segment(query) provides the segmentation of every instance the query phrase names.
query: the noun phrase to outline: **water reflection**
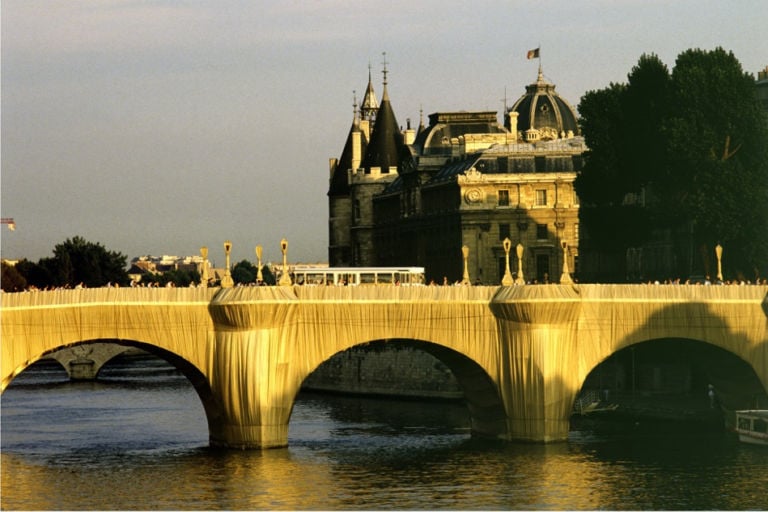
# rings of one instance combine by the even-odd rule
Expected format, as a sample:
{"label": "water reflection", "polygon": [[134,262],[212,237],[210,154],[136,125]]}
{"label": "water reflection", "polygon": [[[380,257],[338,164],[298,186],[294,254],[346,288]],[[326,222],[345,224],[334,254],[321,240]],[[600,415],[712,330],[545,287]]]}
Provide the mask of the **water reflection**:
{"label": "water reflection", "polygon": [[2,395],[2,509],[766,509],[768,450],[743,446],[724,434],[701,434],[646,425],[620,424],[608,430],[601,423],[579,422],[567,443],[547,445],[514,444],[470,438],[468,410],[462,404],[369,400],[309,394],[299,396],[291,418],[288,448],[263,451],[214,450],[207,447],[207,427],[200,400],[182,376],[159,369],[107,374],[103,382],[89,383],[47,381],[39,375],[26,376]]}

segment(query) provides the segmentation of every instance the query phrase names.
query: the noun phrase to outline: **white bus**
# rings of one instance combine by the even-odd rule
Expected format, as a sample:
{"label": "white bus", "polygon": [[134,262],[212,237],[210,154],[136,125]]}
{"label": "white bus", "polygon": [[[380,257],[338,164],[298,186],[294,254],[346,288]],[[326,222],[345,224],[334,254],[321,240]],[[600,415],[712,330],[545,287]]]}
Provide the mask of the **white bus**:
{"label": "white bus", "polygon": [[424,267],[323,267],[298,265],[290,268],[293,284],[304,285],[349,285],[353,286],[360,285],[403,285],[408,286],[424,284]]}

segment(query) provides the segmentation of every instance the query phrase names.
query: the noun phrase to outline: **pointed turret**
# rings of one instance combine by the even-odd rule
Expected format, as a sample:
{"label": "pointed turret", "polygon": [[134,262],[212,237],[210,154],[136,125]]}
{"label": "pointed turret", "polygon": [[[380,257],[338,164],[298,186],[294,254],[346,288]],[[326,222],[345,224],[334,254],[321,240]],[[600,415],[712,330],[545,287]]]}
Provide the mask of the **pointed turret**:
{"label": "pointed turret", "polygon": [[350,191],[348,176],[348,171],[356,169],[360,167],[361,159],[367,148],[367,142],[360,129],[360,120],[356,94],[353,99],[353,121],[349,132],[340,158],[332,165],[329,191],[328,196],[348,196]]}
{"label": "pointed turret", "polygon": [[372,84],[371,75],[371,68],[369,63],[369,72],[367,88],[361,104],[360,111],[362,119],[371,122],[375,121],[377,113],[379,109],[379,104]]}
{"label": "pointed turret", "polygon": [[419,112],[420,116],[420,120],[416,135],[418,139],[418,137],[426,128],[424,124],[423,108],[420,108]]}
{"label": "pointed turret", "polygon": [[371,173],[371,168],[379,167],[382,174],[389,173],[391,167],[397,167],[399,151],[404,142],[389,99],[387,88],[387,72],[385,60],[383,74],[384,78],[383,85],[382,99],[378,112],[369,144],[361,165],[367,173]]}

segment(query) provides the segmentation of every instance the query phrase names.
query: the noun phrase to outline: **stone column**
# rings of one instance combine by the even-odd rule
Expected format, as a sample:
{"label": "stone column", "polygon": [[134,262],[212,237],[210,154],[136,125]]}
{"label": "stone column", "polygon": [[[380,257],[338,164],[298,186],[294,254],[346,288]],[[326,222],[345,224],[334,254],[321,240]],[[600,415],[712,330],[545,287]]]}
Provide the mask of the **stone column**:
{"label": "stone column", "polygon": [[577,327],[581,304],[577,293],[572,286],[553,285],[546,287],[517,286],[500,288],[490,305],[492,311],[497,318],[500,332],[499,382],[500,392],[507,414],[507,437],[511,440],[546,442],[567,440],[573,403],[582,385],[578,374],[577,341]]}

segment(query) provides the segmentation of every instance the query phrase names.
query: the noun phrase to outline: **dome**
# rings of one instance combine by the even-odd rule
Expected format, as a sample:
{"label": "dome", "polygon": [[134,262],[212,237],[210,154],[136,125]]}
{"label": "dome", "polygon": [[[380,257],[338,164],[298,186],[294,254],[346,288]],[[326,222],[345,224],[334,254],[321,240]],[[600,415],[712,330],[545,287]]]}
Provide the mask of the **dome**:
{"label": "dome", "polygon": [[[554,85],[544,80],[543,75],[540,70],[536,83],[526,86],[526,93],[518,99],[508,112],[517,112],[517,131],[523,133],[523,139],[529,141],[555,139],[579,134],[576,113],[569,103],[558,95]],[[508,129],[512,130],[508,117],[504,122]]]}

